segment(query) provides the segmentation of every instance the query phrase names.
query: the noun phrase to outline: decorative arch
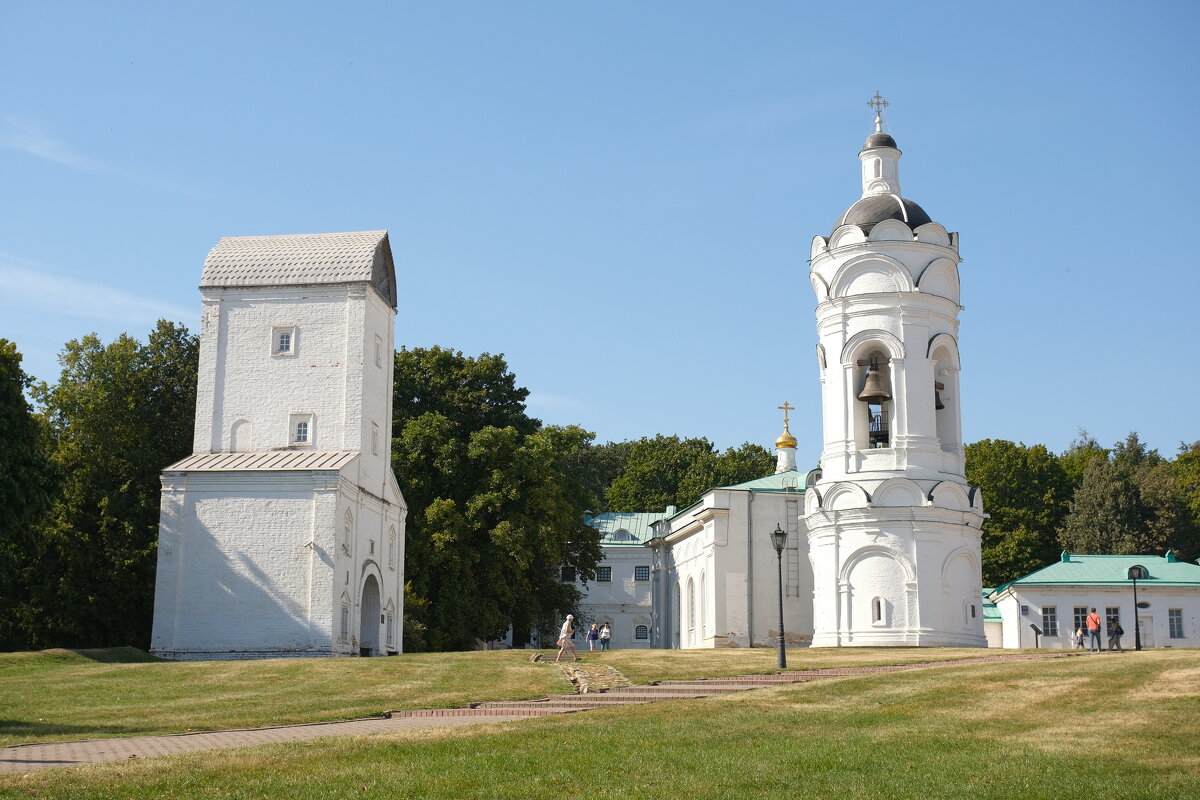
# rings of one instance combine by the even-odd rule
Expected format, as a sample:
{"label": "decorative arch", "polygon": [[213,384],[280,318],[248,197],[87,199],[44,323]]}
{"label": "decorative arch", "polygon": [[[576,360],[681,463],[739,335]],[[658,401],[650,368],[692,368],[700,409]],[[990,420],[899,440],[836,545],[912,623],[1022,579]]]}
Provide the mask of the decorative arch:
{"label": "decorative arch", "polygon": [[823,372],[826,368],[826,352],[824,346],[819,343],[816,346],[816,351],[819,369]]}
{"label": "decorative arch", "polygon": [[354,518],[351,510],[347,508],[343,520],[343,540],[341,544],[343,551],[348,554],[350,553],[353,541],[354,527]]}
{"label": "decorative arch", "polygon": [[827,250],[829,241],[820,235],[815,235],[812,240],[810,248],[810,258],[814,258]]}
{"label": "decorative arch", "polygon": [[930,243],[948,247],[951,246],[951,238],[945,227],[936,222],[931,222],[918,226],[915,231],[917,241]]}
{"label": "decorative arch", "polygon": [[809,279],[819,304],[830,298],[828,286],[822,277],[817,272],[809,272]]}
{"label": "decorative arch", "polygon": [[967,493],[960,484],[950,481],[942,481],[931,489],[928,496],[929,500],[935,507],[959,511],[964,511],[971,508],[971,500]]}
{"label": "decorative arch", "polygon": [[839,482],[828,488],[821,506],[828,510],[840,510],[854,508],[860,508],[870,506],[872,502],[870,494],[860,485],[847,482]]}
{"label": "decorative arch", "polygon": [[845,343],[839,356],[839,363],[845,366],[853,366],[861,350],[868,344],[877,344],[887,351],[889,359],[904,358],[904,345],[893,333],[880,329],[868,329],[859,332],[850,337]]}
{"label": "decorative arch", "polygon": [[916,507],[925,505],[925,498],[919,486],[911,480],[897,477],[888,479],[878,486],[873,493],[873,505],[877,507]]}
{"label": "decorative arch", "polygon": [[877,223],[871,230],[869,234],[869,241],[912,241],[913,233],[907,224],[898,220],[888,219]]}
{"label": "decorative arch", "polygon": [[922,270],[916,284],[921,292],[946,298],[957,304],[960,298],[960,278],[957,265],[952,259],[942,257],[934,260]]}
{"label": "decorative arch", "polygon": [[950,362],[947,366],[950,366],[956,369],[960,368],[960,360],[958,345],[955,337],[948,333],[941,333],[930,338],[927,348],[927,357],[936,360],[935,353],[938,349],[945,349],[951,357]]}
{"label": "decorative arch", "polygon": [[877,545],[867,545],[856,550],[846,558],[839,572],[838,582],[847,582],[856,566],[867,559],[872,557],[881,556],[892,560],[899,564],[903,571],[905,582],[911,582],[915,580],[916,572],[915,567],[905,554]]}
{"label": "decorative arch", "polygon": [[230,452],[248,452],[253,450],[253,424],[248,420],[243,418],[236,421],[231,425],[230,432]]}
{"label": "decorative arch", "polygon": [[867,238],[861,228],[853,224],[846,224],[838,227],[830,236],[829,245],[830,249],[834,249],[840,247],[849,245],[865,243]]}
{"label": "decorative arch", "polygon": [[804,495],[806,507],[806,515],[814,513],[823,508],[823,500],[821,491],[814,487],[805,489]]}
{"label": "decorative arch", "polygon": [[868,253],[850,259],[839,268],[830,283],[830,293],[832,297],[837,298],[860,294],[910,292],[914,290],[911,276],[902,263],[895,259],[878,253]]}

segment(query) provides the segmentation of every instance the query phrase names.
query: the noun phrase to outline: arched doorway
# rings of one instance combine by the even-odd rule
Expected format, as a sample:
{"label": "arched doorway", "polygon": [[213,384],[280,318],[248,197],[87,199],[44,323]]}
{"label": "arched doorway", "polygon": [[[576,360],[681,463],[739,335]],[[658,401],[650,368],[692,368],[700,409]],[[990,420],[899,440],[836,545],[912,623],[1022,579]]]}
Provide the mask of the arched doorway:
{"label": "arched doorway", "polygon": [[360,655],[367,656],[373,655],[379,652],[379,636],[381,621],[381,611],[380,592],[378,582],[373,574],[366,577],[363,587],[360,606],[361,610],[359,641]]}

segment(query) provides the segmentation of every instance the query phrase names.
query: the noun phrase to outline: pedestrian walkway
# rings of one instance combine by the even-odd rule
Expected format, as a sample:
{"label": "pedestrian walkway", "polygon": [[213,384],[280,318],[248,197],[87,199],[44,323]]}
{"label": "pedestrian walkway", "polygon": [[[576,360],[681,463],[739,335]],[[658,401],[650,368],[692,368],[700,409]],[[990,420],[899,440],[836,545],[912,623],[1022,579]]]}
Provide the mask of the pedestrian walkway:
{"label": "pedestrian walkway", "polygon": [[594,692],[555,695],[535,700],[473,703],[465,708],[390,711],[383,717],[338,722],[152,736],[101,739],[21,745],[0,748],[0,774],[23,772],[45,768],[81,765],[332,736],[354,736],[430,728],[441,728],[512,721],[621,705],[697,698],[805,682],[829,677],[896,672],[980,663],[1071,656],[1071,652],[1055,653],[998,655],[978,658],[886,666],[801,670],[766,674],[692,680],[657,681],[647,685],[613,687]]}

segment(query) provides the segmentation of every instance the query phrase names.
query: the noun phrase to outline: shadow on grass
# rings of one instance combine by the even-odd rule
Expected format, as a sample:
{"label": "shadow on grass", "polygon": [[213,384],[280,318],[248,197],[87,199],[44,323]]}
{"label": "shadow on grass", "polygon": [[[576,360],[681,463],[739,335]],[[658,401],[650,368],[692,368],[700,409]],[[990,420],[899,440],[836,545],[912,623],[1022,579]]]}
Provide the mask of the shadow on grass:
{"label": "shadow on grass", "polygon": [[20,740],[4,746],[12,746],[18,744],[37,743],[59,737],[67,737],[85,739],[135,736],[146,732],[137,726],[118,725],[74,725],[55,722],[32,722],[25,720],[14,720],[0,719],[0,740],[11,736]]}
{"label": "shadow on grass", "polygon": [[99,663],[141,663],[164,662],[165,660],[133,647],[123,647],[79,649],[63,649],[59,648],[41,651],[49,655],[60,654],[72,654],[80,658]]}

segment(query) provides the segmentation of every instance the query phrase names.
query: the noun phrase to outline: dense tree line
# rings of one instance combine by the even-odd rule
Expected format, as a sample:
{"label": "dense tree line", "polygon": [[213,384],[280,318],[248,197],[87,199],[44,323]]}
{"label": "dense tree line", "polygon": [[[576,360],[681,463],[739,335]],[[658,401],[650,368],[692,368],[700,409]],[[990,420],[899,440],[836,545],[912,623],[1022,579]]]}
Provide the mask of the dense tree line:
{"label": "dense tree line", "polygon": [[[590,580],[601,557],[598,533],[583,522],[588,512],[681,509],[715,486],[736,484],[773,473],[774,457],[767,449],[750,443],[720,452],[706,439],[665,435],[601,444],[579,426],[547,426],[527,414],[527,394],[500,355],[471,356],[438,347],[396,353],[392,462],[409,506],[406,540],[405,649],[456,649],[505,633],[540,628],[579,600],[575,585],[558,580],[564,564]],[[106,345],[93,334],[67,343],[60,356],[62,371],[54,384],[37,384],[24,372],[16,345],[0,338],[0,649],[74,646],[148,645],[152,613],[160,470],[191,451],[198,354],[198,340],[182,326],[161,321],[144,344],[125,334]],[[1107,449],[1084,434],[1063,453],[1003,440],[984,440],[967,446],[967,480],[983,489],[986,512],[982,542],[984,583],[996,585],[1045,566],[1063,549],[1079,553],[1160,553],[1170,548],[1189,561],[1200,555],[1200,442],[1185,446],[1172,458],[1163,457],[1132,434]]]}
{"label": "dense tree line", "polygon": [[1160,554],[1172,548],[1180,558],[1192,560],[1200,555],[1200,442],[1182,446],[1174,461],[1163,457],[1132,433],[1111,448],[1104,448],[1084,432],[1062,455],[1049,452],[1043,445],[1028,446],[1002,440],[985,440],[966,446],[968,481],[983,490],[985,510],[989,515],[981,530],[984,584],[996,586],[1051,563],[1061,550],[1084,554]]}

